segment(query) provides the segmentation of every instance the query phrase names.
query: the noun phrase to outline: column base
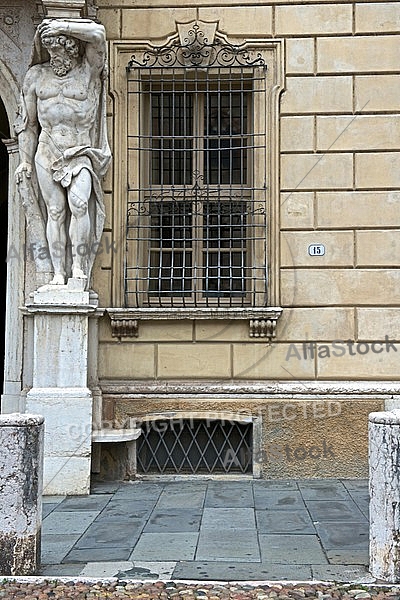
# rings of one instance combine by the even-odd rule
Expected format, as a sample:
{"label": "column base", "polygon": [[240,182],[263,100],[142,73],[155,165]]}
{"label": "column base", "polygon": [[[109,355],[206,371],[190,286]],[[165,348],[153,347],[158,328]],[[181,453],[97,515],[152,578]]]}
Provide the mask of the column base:
{"label": "column base", "polygon": [[44,468],[43,495],[84,495],[90,493],[91,441],[92,421],[92,393],[87,387],[67,388],[58,387],[54,388],[39,388],[35,387],[28,392],[26,400],[26,410],[30,413],[43,415],[45,419]]}

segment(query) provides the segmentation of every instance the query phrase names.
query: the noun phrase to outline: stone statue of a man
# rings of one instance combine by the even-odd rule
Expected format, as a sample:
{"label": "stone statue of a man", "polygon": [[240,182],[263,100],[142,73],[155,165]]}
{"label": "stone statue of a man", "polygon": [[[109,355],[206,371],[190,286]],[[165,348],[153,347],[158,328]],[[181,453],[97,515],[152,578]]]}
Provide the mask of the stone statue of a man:
{"label": "stone statue of a man", "polygon": [[[103,26],[88,20],[46,19],[38,27],[35,38],[32,64],[25,77],[22,93],[20,111],[15,127],[18,137],[21,162],[16,171],[16,181],[25,208],[36,203],[44,221],[46,239],[53,272],[51,284],[63,285],[69,277],[89,280],[92,266],[104,224],[104,208],[100,181],[107,169],[110,159],[110,151],[106,137],[105,80],[107,74],[105,30]],[[27,209],[28,229],[30,219]]]}

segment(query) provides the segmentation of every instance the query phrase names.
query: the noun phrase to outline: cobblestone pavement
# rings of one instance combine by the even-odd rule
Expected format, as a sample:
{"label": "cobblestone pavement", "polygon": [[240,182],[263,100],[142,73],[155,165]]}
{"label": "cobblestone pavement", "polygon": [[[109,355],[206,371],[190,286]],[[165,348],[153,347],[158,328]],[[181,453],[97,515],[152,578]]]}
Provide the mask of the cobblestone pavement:
{"label": "cobblestone pavement", "polygon": [[253,585],[232,583],[226,584],[221,583],[205,584],[188,584],[180,582],[158,582],[150,584],[126,581],[99,582],[91,583],[68,581],[53,581],[22,583],[14,581],[0,583],[0,599],[22,598],[42,600],[67,598],[82,599],[128,598],[140,600],[168,599],[183,600],[299,600],[305,599],[330,600],[400,600],[400,588],[396,586],[378,587],[336,585],[301,583],[295,585],[274,583]]}
{"label": "cobblestone pavement", "polygon": [[141,481],[95,485],[92,495],[85,497],[45,497],[42,545],[42,576],[114,577],[145,580],[242,581],[322,581],[371,582],[368,570],[368,480],[320,480],[276,481],[255,480],[233,481],[198,480],[167,482]]}

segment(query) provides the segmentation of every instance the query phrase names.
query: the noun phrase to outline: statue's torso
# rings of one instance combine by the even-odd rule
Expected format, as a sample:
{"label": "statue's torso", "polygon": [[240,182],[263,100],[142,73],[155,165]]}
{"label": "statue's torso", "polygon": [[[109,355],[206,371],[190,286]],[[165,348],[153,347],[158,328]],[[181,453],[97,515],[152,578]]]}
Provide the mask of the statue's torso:
{"label": "statue's torso", "polygon": [[67,74],[61,77],[56,75],[49,65],[45,65],[36,85],[37,109],[39,123],[46,136],[50,136],[55,146],[62,150],[75,146],[91,145],[90,134],[97,117],[100,92],[100,81],[90,77],[90,71],[87,66],[81,65],[73,69]]}

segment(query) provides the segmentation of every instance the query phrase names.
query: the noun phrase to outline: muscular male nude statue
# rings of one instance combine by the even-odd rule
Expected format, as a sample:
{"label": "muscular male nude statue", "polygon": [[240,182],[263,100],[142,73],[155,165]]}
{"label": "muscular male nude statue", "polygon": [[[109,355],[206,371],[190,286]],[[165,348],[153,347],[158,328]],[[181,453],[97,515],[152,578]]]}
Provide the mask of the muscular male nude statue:
{"label": "muscular male nude statue", "polygon": [[[32,65],[25,77],[22,94],[21,123],[17,129],[21,161],[16,171],[17,185],[27,181],[32,185],[32,173],[34,168],[41,198],[46,205],[47,213],[46,234],[49,252],[54,272],[51,284],[64,285],[68,276],[84,280],[88,278],[104,220],[101,186],[99,180],[105,174],[110,158],[110,154],[105,133],[105,113],[100,105],[104,86],[106,55],[105,33],[103,26],[90,21],[52,19],[43,21],[37,32],[37,43],[41,43],[41,52],[48,60]],[[70,258],[70,270],[67,274],[68,251]]]}

